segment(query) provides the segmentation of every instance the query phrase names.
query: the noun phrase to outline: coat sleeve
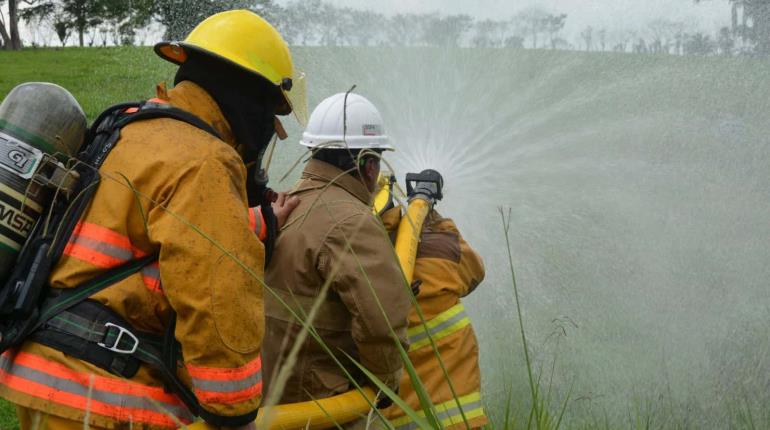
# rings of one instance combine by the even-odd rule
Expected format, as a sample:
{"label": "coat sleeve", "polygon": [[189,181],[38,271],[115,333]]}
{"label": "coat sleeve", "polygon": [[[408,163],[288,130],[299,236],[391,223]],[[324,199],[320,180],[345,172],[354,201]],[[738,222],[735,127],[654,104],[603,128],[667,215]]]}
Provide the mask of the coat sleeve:
{"label": "coat sleeve", "polygon": [[[330,231],[319,253],[319,258],[325,262],[319,265],[319,270],[325,279],[332,279],[330,286],[340,297],[352,315],[352,336],[358,351],[360,363],[390,387],[397,389],[403,364],[396,342],[408,349],[406,331],[408,323],[407,319],[410,308],[408,290],[391,245],[381,223],[371,214],[358,214],[339,223]],[[393,331],[396,335],[396,340],[392,335]]]}
{"label": "coat sleeve", "polygon": [[180,374],[191,386],[203,408],[202,417],[212,424],[220,426],[237,426],[246,424],[255,418],[262,394],[260,350],[264,328],[262,287],[264,250],[250,226],[244,186],[244,168],[236,153],[226,148],[189,163],[179,170],[164,191],[162,203],[150,209],[147,220],[149,238],[159,246],[159,264],[162,287],[168,301],[176,314],[175,338],[181,345],[185,365]]}
{"label": "coat sleeve", "polygon": [[457,235],[460,251],[460,256],[458,264],[457,273],[461,280],[461,286],[460,297],[466,296],[475,290],[478,285],[482,282],[485,276],[485,268],[482,260],[480,256],[464,239],[452,219],[444,218],[437,221],[432,228],[436,231],[450,232]]}

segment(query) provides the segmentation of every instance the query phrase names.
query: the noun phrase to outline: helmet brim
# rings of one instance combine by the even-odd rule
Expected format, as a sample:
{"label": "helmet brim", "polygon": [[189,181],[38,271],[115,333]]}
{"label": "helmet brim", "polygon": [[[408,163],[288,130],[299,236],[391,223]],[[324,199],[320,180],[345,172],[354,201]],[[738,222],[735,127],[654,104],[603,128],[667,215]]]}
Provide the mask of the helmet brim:
{"label": "helmet brim", "polygon": [[[176,65],[182,65],[189,59],[192,53],[198,54],[219,61],[223,62],[253,75],[268,82],[277,88],[281,93],[282,103],[276,104],[276,114],[281,115],[287,115],[293,112],[302,126],[305,124],[299,116],[307,117],[301,113],[301,100],[305,98],[304,94],[299,97],[291,97],[291,91],[287,91],[282,88],[280,83],[273,82],[264,76],[227,58],[207,50],[185,42],[175,41],[173,42],[165,41],[155,44],[154,51],[159,57]],[[304,73],[301,78],[303,83],[296,82],[291,88],[297,87],[298,91],[304,93]]]}
{"label": "helmet brim", "polygon": [[387,151],[395,151],[395,147],[390,143],[390,139],[385,139],[375,142],[365,139],[348,138],[345,142],[334,137],[324,136],[309,136],[305,135],[299,142],[301,145],[309,148],[328,149],[347,149],[354,150],[365,149]]}

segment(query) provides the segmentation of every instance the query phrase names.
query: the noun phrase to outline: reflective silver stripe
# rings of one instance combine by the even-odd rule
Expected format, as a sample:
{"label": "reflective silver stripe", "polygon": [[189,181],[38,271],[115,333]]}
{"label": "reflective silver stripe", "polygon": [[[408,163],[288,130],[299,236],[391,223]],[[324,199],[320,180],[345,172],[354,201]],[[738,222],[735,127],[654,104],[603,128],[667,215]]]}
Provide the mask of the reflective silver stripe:
{"label": "reflective silver stripe", "polygon": [[259,212],[259,208],[258,207],[254,207],[250,209],[251,215],[253,217],[254,223],[254,233],[259,234],[261,230],[261,216]]}
{"label": "reflective silver stripe", "polygon": [[120,260],[128,261],[132,259],[133,255],[132,251],[97,240],[82,236],[77,236],[71,243],[86,247],[92,250]]}
{"label": "reflective silver stripe", "polygon": [[[429,333],[434,340],[444,336],[438,336],[440,332],[461,321],[463,319],[468,317],[463,307],[462,311],[436,326],[426,330],[424,325],[422,331],[409,337],[410,344],[415,344],[422,340],[427,338]],[[425,324],[430,325],[430,321]]]}
{"label": "reflective silver stripe", "polygon": [[148,266],[144,266],[144,268],[142,268],[142,273],[144,276],[148,276],[152,278],[159,279],[160,279],[160,266],[159,268],[157,264],[151,264]]}
{"label": "reflective silver stripe", "polygon": [[[444,410],[437,410],[437,420],[442,421],[442,425],[460,424],[464,423],[462,415],[454,400],[450,401],[456,405],[453,408]],[[474,417],[468,417],[467,414],[472,411],[479,409],[483,409],[483,402],[480,400],[466,404],[462,404],[462,409],[465,414],[469,422]],[[396,430],[410,430],[419,429],[419,425],[411,420],[409,423],[395,427]],[[445,420],[451,420],[451,423],[444,423]],[[421,412],[420,416],[424,416]]]}
{"label": "reflective silver stripe", "polygon": [[229,393],[243,391],[251,388],[258,384],[262,381],[262,376],[261,371],[253,374],[243,379],[231,381],[227,381],[206,379],[192,378],[195,389],[204,391],[220,393]]}
{"label": "reflective silver stripe", "polygon": [[194,418],[187,408],[180,404],[173,404],[157,400],[151,401],[143,397],[129,394],[109,392],[93,388],[89,394],[89,387],[67,379],[59,378],[26,366],[14,363],[4,355],[0,357],[0,366],[5,372],[21,378],[84,398],[83,408],[85,408],[87,396],[94,400],[117,407],[142,409],[164,413],[154,403],[158,404],[168,412],[183,420],[192,421]]}
{"label": "reflective silver stripe", "polygon": [[151,265],[145,266],[141,271],[143,275],[157,280],[160,281],[160,273],[159,268],[156,263]]}

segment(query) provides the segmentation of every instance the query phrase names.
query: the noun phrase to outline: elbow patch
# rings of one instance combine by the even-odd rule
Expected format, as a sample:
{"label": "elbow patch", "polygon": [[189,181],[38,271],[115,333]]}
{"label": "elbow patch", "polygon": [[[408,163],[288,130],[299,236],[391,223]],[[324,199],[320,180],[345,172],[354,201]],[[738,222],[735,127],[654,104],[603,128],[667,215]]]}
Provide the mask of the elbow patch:
{"label": "elbow patch", "polygon": [[417,258],[438,258],[454,262],[459,264],[461,257],[461,250],[459,236],[451,232],[424,232],[421,237],[421,241],[418,248]]}

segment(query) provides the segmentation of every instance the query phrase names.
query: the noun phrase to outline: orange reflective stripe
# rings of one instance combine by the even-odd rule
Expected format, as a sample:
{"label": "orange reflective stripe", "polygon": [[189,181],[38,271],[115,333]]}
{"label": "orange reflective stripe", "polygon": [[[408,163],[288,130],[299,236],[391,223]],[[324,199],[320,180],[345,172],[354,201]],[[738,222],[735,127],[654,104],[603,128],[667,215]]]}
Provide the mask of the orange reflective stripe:
{"label": "orange reflective stripe", "polygon": [[145,285],[149,290],[153,292],[163,294],[162,288],[159,269],[159,264],[156,262],[143,268],[141,272],[143,281]]}
{"label": "orange reflective stripe", "polygon": [[[259,239],[264,242],[267,236],[267,226],[261,211],[261,207],[254,207],[249,209],[249,229],[257,234]],[[257,232],[257,219],[260,223],[260,230],[261,231]]]}
{"label": "orange reflective stripe", "polygon": [[[64,255],[75,258],[101,268],[108,269],[118,266],[135,258],[143,257],[147,254],[133,245],[128,237],[105,227],[93,223],[79,222],[74,230],[64,251]],[[151,292],[162,293],[158,263],[142,268],[142,281]]]}
{"label": "orange reflective stripe", "polygon": [[19,352],[14,356],[8,351],[2,354],[3,359],[12,359],[13,363],[40,370],[57,378],[70,380],[88,386],[90,382],[90,378],[93,377],[93,388],[127,395],[149,397],[160,402],[176,404],[183,404],[174,395],[167,393],[163,387],[153,387],[121,379],[94,375],[90,373],[78,372],[60,363],[52,361],[31,353]]}
{"label": "orange reflective stripe", "polygon": [[245,378],[261,371],[262,364],[261,361],[261,356],[257,356],[255,359],[241,367],[235,368],[218,368],[198,366],[187,364],[186,367],[191,377],[195,378],[217,380],[236,380]]}
{"label": "orange reflective stripe", "polygon": [[256,233],[256,208],[250,208],[248,211],[249,225],[249,229],[254,232]]}
{"label": "orange reflective stripe", "polygon": [[139,250],[132,246],[130,239],[126,236],[116,232],[108,228],[92,223],[82,221],[77,224],[76,228],[73,232],[72,238],[80,237],[84,237],[100,241],[129,251]]}
{"label": "orange reflective stripe", "polygon": [[95,251],[74,243],[69,243],[65,246],[64,255],[75,258],[101,268],[106,268],[104,269],[115,267],[125,262],[125,260],[109,256]]}
{"label": "orange reflective stripe", "polygon": [[249,400],[262,394],[261,357],[258,357],[245,365],[237,368],[215,368],[186,365],[192,380],[195,392],[201,401],[213,403],[237,403]]}
{"label": "orange reflective stripe", "polygon": [[257,208],[261,222],[261,227],[258,236],[259,239],[264,242],[264,241],[267,237],[267,225],[266,223],[263,215],[260,208]]}
{"label": "orange reflective stripe", "polygon": [[91,412],[121,421],[142,422],[176,429],[176,423],[167,413],[172,413],[184,422],[191,422],[192,416],[177,398],[164,392],[162,388],[148,386],[114,378],[108,378],[87,373],[75,371],[59,363],[47,360],[39,356],[27,353],[19,353],[15,356],[5,352],[0,358],[0,383],[12,389],[25,394],[84,411],[87,404]]}
{"label": "orange reflective stripe", "polygon": [[[150,410],[115,406],[94,399],[87,396],[73,394],[55,389],[49,386],[24,379],[0,370],[0,379],[8,387],[30,396],[39,398],[83,411],[87,404],[91,413],[107,416],[117,420],[127,422],[131,421],[152,424],[169,428],[177,428],[176,423],[162,412],[155,412]],[[189,419],[180,421],[190,423]]]}
{"label": "orange reflective stripe", "polygon": [[262,382],[259,383],[251,386],[243,390],[227,392],[208,391],[197,388],[194,389],[194,392],[199,401],[206,403],[233,404],[244,402],[262,395]]}
{"label": "orange reflective stripe", "polygon": [[84,222],[79,222],[73,232],[65,249],[64,254],[81,260],[102,268],[111,268],[128,261],[135,256],[140,257],[146,254],[132,245],[128,237],[96,224]]}

